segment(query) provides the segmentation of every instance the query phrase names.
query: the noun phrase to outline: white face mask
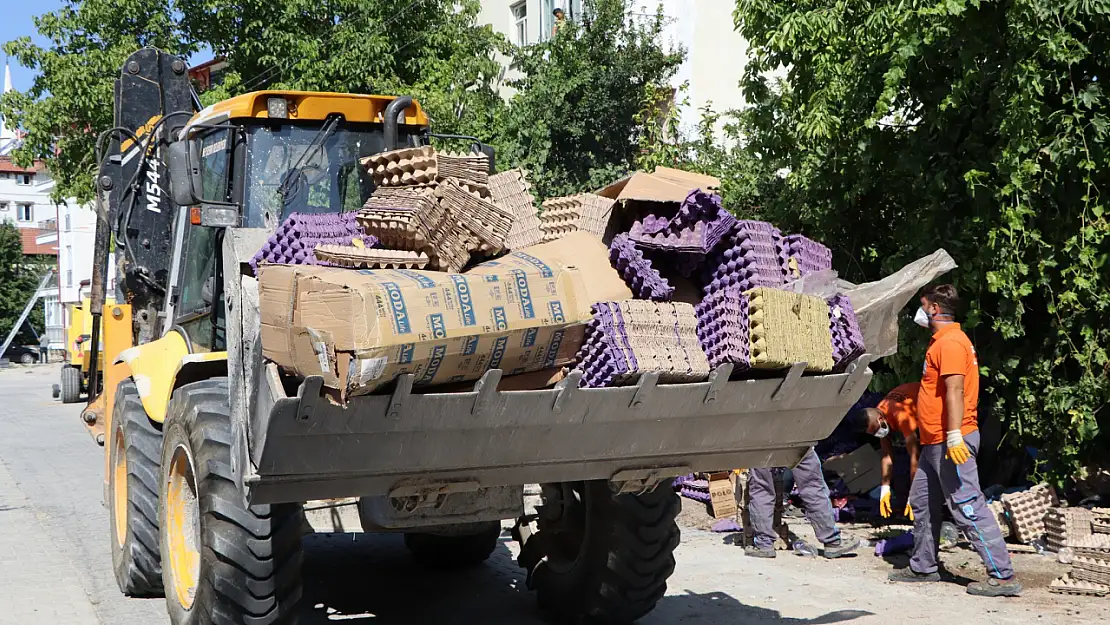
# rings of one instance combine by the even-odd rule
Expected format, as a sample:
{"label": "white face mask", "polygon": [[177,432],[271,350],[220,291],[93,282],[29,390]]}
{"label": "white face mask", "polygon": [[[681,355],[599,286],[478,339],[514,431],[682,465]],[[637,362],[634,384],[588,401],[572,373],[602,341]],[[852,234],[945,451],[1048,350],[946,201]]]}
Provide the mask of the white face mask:
{"label": "white face mask", "polygon": [[930,316],[926,313],[922,307],[919,308],[914,317],[914,322],[921,327],[928,328],[930,324]]}
{"label": "white face mask", "polygon": [[884,438],[889,435],[890,431],[889,425],[884,422],[874,434],[875,437],[880,439]]}

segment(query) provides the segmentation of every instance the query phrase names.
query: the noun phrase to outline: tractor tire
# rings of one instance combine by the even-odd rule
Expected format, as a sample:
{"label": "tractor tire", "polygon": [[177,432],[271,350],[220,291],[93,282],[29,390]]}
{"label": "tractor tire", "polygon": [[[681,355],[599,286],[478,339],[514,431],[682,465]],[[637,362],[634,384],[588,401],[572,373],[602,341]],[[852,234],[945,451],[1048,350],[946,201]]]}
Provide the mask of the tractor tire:
{"label": "tractor tire", "polygon": [[404,537],[405,545],[416,560],[430,567],[448,569],[466,568],[476,566],[486,561],[497,546],[501,531],[500,522],[492,522],[479,533],[463,535],[447,535],[423,533],[406,533]]}
{"label": "tractor tire", "polygon": [[82,382],[82,376],[81,372],[78,368],[66,365],[61,370],[61,401],[66,404],[79,402],[80,398]]}
{"label": "tractor tire", "polygon": [[164,430],[161,470],[162,500],[160,519],[164,585],[169,618],[174,625],[206,625],[240,623],[274,625],[296,623],[302,591],[301,583],[303,510],[301,504],[247,505],[233,475],[231,461],[232,438],[227,378],[216,378],[184,385],[175,391],[169,405]]}
{"label": "tractor tire", "polygon": [[158,524],[159,504],[159,462],[162,446],[162,435],[147,416],[133,381],[127,378],[117,386],[112,418],[113,430],[109,455],[109,502],[113,567],[118,586],[125,595],[135,597],[162,597],[162,574],[160,561]]}
{"label": "tractor tire", "polygon": [[541,512],[538,532],[531,540],[541,539],[546,557],[531,571],[532,587],[536,589],[540,606],[562,621],[576,623],[628,624],[647,614],[665,594],[667,580],[676,567],[673,553],[680,540],[680,531],[675,520],[682,506],[668,479],[651,492],[638,495],[613,495],[606,481],[579,482],[565,486],[570,504],[560,504],[563,511],[557,522],[549,523]]}

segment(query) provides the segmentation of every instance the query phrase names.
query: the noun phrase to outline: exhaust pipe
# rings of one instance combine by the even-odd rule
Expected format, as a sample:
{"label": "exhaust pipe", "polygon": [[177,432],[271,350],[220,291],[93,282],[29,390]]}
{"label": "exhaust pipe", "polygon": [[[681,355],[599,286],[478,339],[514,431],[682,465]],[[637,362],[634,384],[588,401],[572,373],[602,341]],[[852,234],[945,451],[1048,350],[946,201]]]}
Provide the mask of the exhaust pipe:
{"label": "exhaust pipe", "polygon": [[384,127],[383,131],[384,139],[384,146],[385,150],[393,150],[402,147],[398,141],[399,134],[398,127],[399,124],[398,119],[403,113],[413,102],[412,96],[398,96],[386,106],[383,116]]}

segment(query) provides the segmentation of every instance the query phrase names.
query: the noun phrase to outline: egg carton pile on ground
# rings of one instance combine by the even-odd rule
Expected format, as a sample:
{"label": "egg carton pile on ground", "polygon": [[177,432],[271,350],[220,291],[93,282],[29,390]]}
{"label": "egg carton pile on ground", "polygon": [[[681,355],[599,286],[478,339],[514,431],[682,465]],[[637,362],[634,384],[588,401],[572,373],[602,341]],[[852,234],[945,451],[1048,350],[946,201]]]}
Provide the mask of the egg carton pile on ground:
{"label": "egg carton pile on ground", "polygon": [[593,318],[587,326],[583,345],[577,356],[577,368],[582,371],[581,387],[621,386],[633,383],[646,373],[658,373],[660,383],[679,383],[705,380],[709,373],[709,365],[696,337],[696,319],[692,305],[681,303],[663,303],[635,300],[618,302],[600,302],[593,305]]}
{"label": "egg carton pile on ground", "polygon": [[1046,532],[1046,540],[1052,550],[1064,547],[1099,547],[1104,545],[1110,548],[1110,535],[1098,534],[1094,532],[1094,524],[1099,521],[1103,521],[1110,518],[1110,510],[1104,509],[1069,508],[1053,508],[1047,512],[1044,518],[1044,524]]}
{"label": "egg carton pile on ground", "polygon": [[1059,504],[1054,488],[1046,484],[1040,484],[1025,491],[1003,494],[1001,498],[1009,516],[1016,541],[1024,543],[1029,543],[1043,535],[1045,531],[1044,519],[1046,512]]}
{"label": "egg carton pile on ground", "polygon": [[356,221],[354,213],[320,214],[294,212],[288,216],[249,262],[253,270],[257,271],[258,265],[262,263],[316,265],[325,263],[318,260],[313,252],[318,245],[329,245],[352,246],[356,240],[365,247],[373,247],[378,244],[376,238],[365,234]]}
{"label": "egg carton pile on ground", "polygon": [[708,480],[698,478],[695,474],[690,474],[685,476],[681,476],[675,479],[673,483],[674,490],[681,496],[696,501],[707,504],[711,502],[711,498]]}
{"label": "egg carton pile on ground", "polygon": [[1110,591],[1110,586],[1093,583],[1073,578],[1069,573],[1063,576],[1054,580],[1049,587],[1049,591],[1054,593],[1081,596],[1088,596],[1105,597]]}

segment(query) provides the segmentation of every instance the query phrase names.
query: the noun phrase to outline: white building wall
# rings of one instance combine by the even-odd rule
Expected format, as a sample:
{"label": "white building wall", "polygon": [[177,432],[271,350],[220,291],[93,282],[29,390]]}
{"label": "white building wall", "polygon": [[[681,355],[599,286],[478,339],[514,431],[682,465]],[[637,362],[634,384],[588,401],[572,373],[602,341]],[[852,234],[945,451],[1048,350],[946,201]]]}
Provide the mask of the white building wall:
{"label": "white building wall", "polygon": [[[55,217],[56,209],[49,196],[54,184],[50,176],[43,170],[36,173],[21,174],[9,172],[0,172],[0,220],[12,222],[21,228],[40,227],[40,222],[45,222]],[[24,206],[31,206],[30,215],[25,212]],[[30,184],[21,184],[27,180],[23,176],[30,176]]]}
{"label": "white building wall", "polygon": [[[681,111],[682,127],[691,132],[700,120],[700,108],[711,103],[714,111],[721,112],[742,108],[745,103],[739,84],[746,66],[747,42],[734,30],[732,13],[735,7],[735,0],[635,0],[630,8],[630,19],[650,19],[661,8],[665,21],[660,43],[669,49],[684,48],[687,56],[671,81],[674,88],[687,84],[686,96],[690,104]],[[582,0],[482,0],[479,21],[505,35],[513,44],[520,44],[513,7],[525,7],[527,16],[526,46],[545,40],[550,36],[552,23],[551,11],[555,7],[563,8],[571,19],[577,21],[582,17]],[[517,74],[508,67],[510,59],[501,58],[506,68],[505,80],[511,80]],[[510,98],[512,91],[502,88],[502,95]]]}
{"label": "white building wall", "polygon": [[[58,207],[58,266],[60,293],[60,300],[64,303],[78,303],[81,298],[80,283],[84,280],[90,280],[92,272],[92,260],[96,220],[93,205],[80,205],[71,200]],[[113,292],[111,283],[108,292]]]}

